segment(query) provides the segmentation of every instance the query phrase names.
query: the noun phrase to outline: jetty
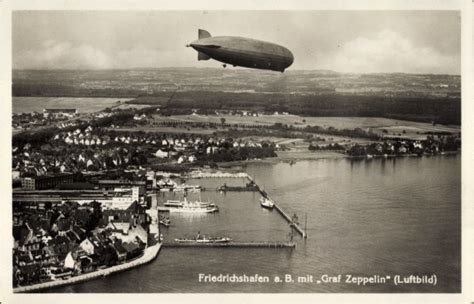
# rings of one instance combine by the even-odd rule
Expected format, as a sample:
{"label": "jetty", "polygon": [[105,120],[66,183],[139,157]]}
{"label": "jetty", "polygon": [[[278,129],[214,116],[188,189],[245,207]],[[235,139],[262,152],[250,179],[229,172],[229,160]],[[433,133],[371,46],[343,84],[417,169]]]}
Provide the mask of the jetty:
{"label": "jetty", "polygon": [[175,248],[184,247],[208,247],[231,248],[296,248],[296,242],[229,242],[221,243],[217,242],[203,243],[195,242],[191,243],[169,242],[163,242],[163,247]]}
{"label": "jetty", "polygon": [[290,217],[275,201],[271,198],[265,190],[261,189],[259,185],[255,183],[251,176],[247,174],[246,173],[246,177],[250,182],[255,184],[257,188],[257,191],[264,197],[271,201],[274,205],[274,209],[289,223],[290,227],[296,230],[302,237],[306,239],[307,238],[307,234],[306,230],[302,228],[295,218],[295,215],[294,217]]}
{"label": "jetty", "polygon": [[188,173],[187,172],[186,178],[198,178],[196,179],[203,178],[248,178],[248,174],[243,172],[239,173],[233,173],[217,171],[218,172],[207,172],[197,171],[193,171]]}
{"label": "jetty", "polygon": [[221,187],[217,188],[217,191],[223,192],[232,191],[240,192],[247,191],[258,191],[258,188],[256,184],[252,181],[251,181],[244,186],[228,186],[225,182]]}

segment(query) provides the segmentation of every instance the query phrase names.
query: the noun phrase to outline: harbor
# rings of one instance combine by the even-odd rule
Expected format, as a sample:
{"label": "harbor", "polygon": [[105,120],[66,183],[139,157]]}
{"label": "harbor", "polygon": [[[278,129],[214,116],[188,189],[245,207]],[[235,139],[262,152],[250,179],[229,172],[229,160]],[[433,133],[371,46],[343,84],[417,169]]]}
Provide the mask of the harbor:
{"label": "harbor", "polygon": [[[201,196],[213,196],[216,191],[226,196],[233,192],[235,196],[243,196],[250,194],[253,198],[256,195],[260,196],[259,202],[261,207],[270,211],[274,209],[279,216],[287,223],[291,230],[296,231],[304,240],[308,236],[305,228],[299,223],[297,214],[290,215],[261,187],[260,187],[250,175],[244,172],[233,173],[229,172],[205,172],[199,171],[190,173],[181,177],[184,182],[180,185],[175,184],[175,186],[165,193],[161,193],[163,199],[163,203],[158,205],[158,213],[163,214],[186,213],[190,214],[211,213],[218,213],[221,203],[213,203],[208,200],[203,202]],[[203,247],[266,247],[281,248],[294,247],[293,234],[290,233],[291,241],[270,242],[266,240],[252,240],[252,242],[239,242],[224,244],[204,244],[200,243],[192,244],[177,244],[167,243],[167,246],[182,247],[190,247],[194,246]],[[176,200],[175,197],[180,195],[181,191],[175,192],[174,188],[183,188],[188,187],[194,189],[201,189],[197,192],[199,197],[196,201],[188,200],[188,196],[197,196],[195,191],[190,192],[184,191],[182,200]],[[305,215],[305,227],[308,222]],[[173,181],[169,181],[168,184],[173,184]],[[169,227],[169,222],[164,226]],[[215,188],[215,184],[221,185]]]}
{"label": "harbor", "polygon": [[[234,186],[230,186],[225,183],[221,186],[216,188],[212,187],[205,187],[201,185],[185,186],[191,189],[199,189],[199,191],[208,191],[231,192],[248,192],[256,191],[264,198],[271,202],[271,208],[274,208],[285,220],[289,225],[299,233],[305,240],[308,236],[306,231],[298,221],[297,215],[290,216],[284,209],[271,198],[267,192],[260,187],[250,175],[244,172],[235,173],[227,172],[213,172],[193,171],[188,174],[183,176],[183,178],[200,179],[205,179],[209,178],[214,179],[222,179],[227,178],[240,179],[244,179],[248,181],[245,185]],[[167,190],[173,192],[181,192],[184,187],[176,186]],[[159,206],[158,209],[161,212],[169,212],[170,208],[167,206]],[[212,210],[207,212],[213,212],[218,210]]]}
{"label": "harbor", "polygon": [[[340,160],[302,161],[291,166],[285,163],[267,165],[253,164],[244,169],[276,205],[271,210],[260,205],[261,191],[208,191],[188,193],[188,201],[214,202],[219,208],[218,212],[201,214],[165,212],[159,211],[159,215],[169,219],[169,226],[159,225],[164,238],[158,257],[146,265],[114,275],[48,288],[45,292],[65,293],[76,292],[131,292],[166,293],[175,292],[210,293],[223,292],[276,292],[391,292],[390,285],[370,285],[359,287],[344,284],[324,285],[284,284],[270,283],[257,289],[253,284],[196,284],[199,273],[225,273],[248,274],[259,273],[263,275],[276,276],[287,273],[294,277],[306,273],[317,276],[334,269],[343,273],[356,273],[400,271],[406,273],[412,270],[413,261],[423,266],[418,271],[425,272],[433,269],[441,275],[438,287],[424,286],[422,292],[449,291],[458,277],[446,263],[438,263],[439,257],[420,256],[417,248],[403,246],[404,240],[414,240],[425,250],[430,250],[451,263],[457,257],[444,251],[447,246],[454,246],[459,238],[443,239],[443,231],[448,228],[455,236],[457,231],[452,221],[458,211],[452,207],[458,197],[453,197],[445,185],[453,183],[460,157],[389,160],[373,160],[369,163]],[[215,189],[225,184],[233,187],[248,184],[247,176],[227,174],[220,178],[188,178],[184,181],[174,178],[178,182]],[[176,238],[192,238],[198,232],[216,237],[230,237],[236,245],[173,245]],[[184,192],[160,192],[152,194],[154,206],[161,206],[168,200],[184,201]],[[307,240],[296,229],[289,226],[295,212],[303,224],[297,225],[305,233],[304,219],[307,212]],[[290,229],[293,230],[295,247],[265,247],[260,244],[291,243]],[[402,190],[415,185],[421,192],[417,200]],[[424,243],[428,234],[417,231],[420,225],[435,232],[428,235],[430,242]],[[441,181],[435,174],[440,166],[447,173]],[[395,266],[386,263],[386,259],[395,259],[400,262]],[[420,291],[420,286],[407,286],[408,291]],[[409,232],[397,228],[406,224],[412,228]],[[382,187],[388,182],[393,183],[392,191]],[[254,243],[260,243],[257,247],[237,247]],[[380,260],[372,260],[375,254],[385,258]],[[413,175],[413,180],[407,181],[406,175]],[[278,211],[278,207],[286,214],[286,218]],[[401,194],[406,203],[399,203]],[[434,242],[442,246],[431,247]],[[374,198],[367,201],[367,194]]]}
{"label": "harbor", "polygon": [[[105,277],[111,274],[124,271],[148,263],[157,258],[161,248],[218,248],[295,249],[297,245],[293,237],[293,229],[306,239],[306,233],[295,220],[296,216],[290,218],[286,212],[271,199],[267,193],[246,173],[201,172],[190,176],[178,176],[173,179],[160,177],[153,182],[159,186],[144,191],[141,198],[137,187],[130,191],[131,196],[121,195],[122,200],[104,200],[104,212],[115,215],[115,220],[118,220],[118,207],[136,211],[141,209],[149,220],[148,233],[148,244],[139,256],[110,265],[98,267],[92,271],[80,271],[76,260],[66,267],[75,270],[58,276],[52,275],[49,280],[25,286],[18,286],[13,289],[18,293],[36,291],[64,286]],[[245,235],[240,235],[223,231],[226,227],[225,222],[215,226],[211,223],[217,220],[221,209],[235,219],[241,218],[241,214],[236,211],[242,207],[256,211],[261,210],[261,218],[255,227],[265,232],[271,227],[264,224],[266,220],[279,231],[289,230],[278,217],[282,218],[289,223],[290,234],[284,232],[278,236],[248,239]],[[37,204],[43,206],[42,197],[46,201],[56,200],[56,204],[88,204],[84,196],[91,197],[90,192],[96,196],[100,195],[102,190],[90,190],[85,195],[83,190],[49,190],[33,192],[34,196],[29,192],[16,191],[14,201],[20,204]],[[180,234],[195,233],[192,228],[197,221],[198,229],[205,228],[209,235],[198,233],[191,238],[179,236]],[[126,188],[116,188],[113,193],[128,193]],[[118,225],[124,224],[117,223],[100,229],[107,231]],[[114,230],[126,238],[128,233],[123,230]],[[141,204],[127,200],[133,198],[141,200]],[[228,185],[230,178],[237,181]],[[144,207],[145,198],[148,202],[148,207]],[[213,237],[215,233],[225,236]],[[188,179],[193,181],[189,184],[185,183]],[[205,187],[206,182],[213,187]],[[215,191],[203,191],[207,188]],[[114,216],[108,218],[114,221]],[[82,251],[82,256],[88,252]],[[203,192],[206,198],[202,198]],[[71,202],[71,198],[77,202]],[[248,207],[239,206],[244,204]],[[74,197],[69,196],[74,193]]]}

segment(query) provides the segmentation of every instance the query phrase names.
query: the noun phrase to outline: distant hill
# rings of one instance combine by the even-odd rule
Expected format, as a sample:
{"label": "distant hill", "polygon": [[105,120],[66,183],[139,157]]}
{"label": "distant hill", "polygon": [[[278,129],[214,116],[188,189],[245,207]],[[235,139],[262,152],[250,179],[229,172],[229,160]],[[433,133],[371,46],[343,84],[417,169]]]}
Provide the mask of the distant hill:
{"label": "distant hill", "polygon": [[290,70],[284,73],[245,69],[185,68],[164,68],[160,69],[112,70],[13,70],[13,96],[22,96],[58,94],[104,94],[109,89],[110,93],[124,91],[133,95],[148,94],[164,91],[187,91],[192,90],[236,92],[240,91],[255,92],[308,93],[316,94],[330,92],[371,95],[403,95],[448,96],[460,94],[460,76],[450,75],[424,75],[395,73],[391,74],[345,74],[327,70]]}
{"label": "distant hill", "polygon": [[381,74],[347,74],[326,70],[289,70],[284,73],[246,69],[184,68],[162,68],[156,69],[112,70],[13,70],[13,96],[50,96],[139,98],[136,102],[161,105],[173,95],[173,103],[165,106],[172,107],[232,107],[236,105],[281,110],[305,115],[324,116],[378,116],[421,121],[460,124],[461,97],[461,78],[457,75],[426,75],[395,73]]}

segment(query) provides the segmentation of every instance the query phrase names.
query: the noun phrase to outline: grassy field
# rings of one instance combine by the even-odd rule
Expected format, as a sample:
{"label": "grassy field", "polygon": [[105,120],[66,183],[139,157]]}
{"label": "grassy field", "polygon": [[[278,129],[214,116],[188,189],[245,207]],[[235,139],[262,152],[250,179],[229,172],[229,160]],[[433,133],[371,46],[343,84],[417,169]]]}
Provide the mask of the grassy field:
{"label": "grassy field", "polygon": [[309,151],[306,149],[307,150],[293,151],[281,151],[277,152],[278,158],[278,160],[299,160],[322,159],[326,159],[343,158],[347,156],[342,153],[340,153],[329,151],[319,151],[313,152]]}
{"label": "grassy field", "polygon": [[215,129],[192,128],[178,128],[180,127],[174,128],[170,127],[170,128],[165,127],[141,126],[136,126],[138,127],[128,128],[106,128],[106,130],[124,131],[129,132],[135,132],[142,131],[152,133],[173,133],[184,134],[182,133],[189,134],[200,134],[209,135],[216,131]]}
{"label": "grassy field", "polygon": [[256,117],[245,117],[226,115],[180,115],[169,117],[165,117],[157,115],[153,117],[155,122],[173,121],[196,122],[206,122],[221,123],[221,118],[224,118],[226,123],[235,124],[272,125],[276,123],[280,123],[302,127],[309,126],[333,127],[337,129],[350,129],[361,128],[365,130],[371,130],[376,133],[380,134],[395,135],[402,134],[408,137],[424,137],[422,133],[429,132],[444,132],[457,133],[461,131],[460,126],[455,126],[433,125],[428,123],[424,123],[383,118],[367,117],[304,117],[293,115],[267,115]]}
{"label": "grassy field", "polygon": [[94,98],[80,97],[78,98],[74,97],[12,97],[12,113],[22,113],[41,112],[45,108],[73,108],[77,109],[79,113],[90,113],[95,112],[117,105],[117,101],[124,102],[130,100],[129,98]]}

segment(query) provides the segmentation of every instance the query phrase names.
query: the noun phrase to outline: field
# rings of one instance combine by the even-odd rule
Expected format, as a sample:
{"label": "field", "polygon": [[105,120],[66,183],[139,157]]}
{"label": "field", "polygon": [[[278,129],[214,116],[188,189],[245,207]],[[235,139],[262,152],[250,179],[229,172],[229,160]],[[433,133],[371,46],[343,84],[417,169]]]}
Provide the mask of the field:
{"label": "field", "polygon": [[207,116],[201,115],[180,115],[169,117],[165,117],[156,115],[153,117],[155,122],[173,121],[196,122],[206,122],[221,123],[221,118],[225,118],[225,123],[235,124],[270,125],[277,123],[292,125],[296,127],[314,126],[317,125],[325,128],[332,127],[339,129],[350,129],[361,128],[365,130],[369,129],[378,134],[395,135],[402,134],[407,137],[420,138],[424,138],[423,133],[428,132],[443,132],[458,133],[462,129],[458,126],[434,125],[427,123],[372,117],[303,117],[295,115],[264,115],[256,117],[225,115],[211,115]]}
{"label": "field", "polygon": [[[169,127],[153,125],[162,122],[191,122],[204,123],[208,122],[221,124],[223,118],[227,124],[239,124],[268,126],[278,123],[290,125],[300,128],[307,126],[318,126],[326,128],[332,127],[339,130],[360,128],[380,135],[393,136],[401,136],[416,139],[425,139],[427,132],[447,132],[456,134],[461,131],[460,126],[450,126],[385,118],[377,117],[304,117],[296,115],[266,115],[254,116],[220,115],[184,115],[162,116],[155,113],[149,124],[123,130],[134,131],[181,133],[212,134],[216,129],[200,128],[191,128],[187,126]],[[13,113],[41,111],[45,108],[75,108],[81,113],[90,113],[102,110],[108,107],[127,108],[140,108],[147,107],[147,105],[127,104],[123,102],[131,100],[126,98],[50,97],[13,97]],[[339,141],[334,138],[329,141]]]}
{"label": "field", "polygon": [[106,128],[106,130],[111,130],[132,132],[136,132],[140,131],[154,133],[166,133],[187,134],[198,134],[209,135],[213,134],[216,130],[215,129],[193,128],[185,128],[175,127],[177,128],[169,127],[163,127],[143,126],[132,127],[116,128]]}
{"label": "field", "polygon": [[[114,98],[78,97],[80,98],[72,97],[12,97],[12,113],[21,113],[42,112],[44,108],[73,108],[77,109],[79,113],[90,113],[102,110],[108,107],[112,107],[118,105],[118,101],[123,102],[130,100],[126,98]],[[139,107],[138,105],[133,107]]]}

